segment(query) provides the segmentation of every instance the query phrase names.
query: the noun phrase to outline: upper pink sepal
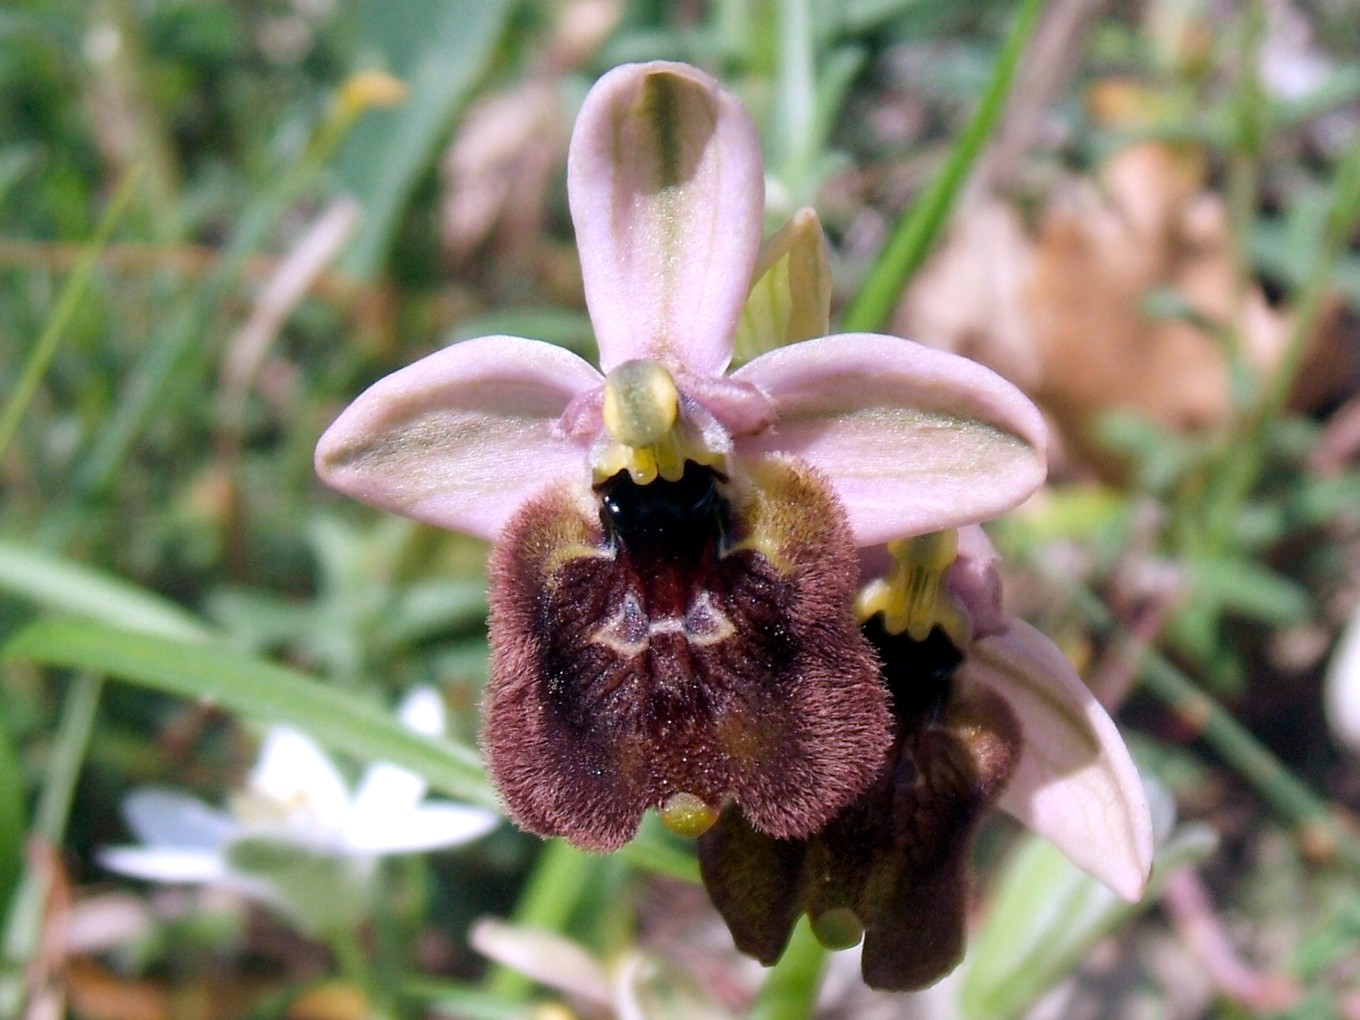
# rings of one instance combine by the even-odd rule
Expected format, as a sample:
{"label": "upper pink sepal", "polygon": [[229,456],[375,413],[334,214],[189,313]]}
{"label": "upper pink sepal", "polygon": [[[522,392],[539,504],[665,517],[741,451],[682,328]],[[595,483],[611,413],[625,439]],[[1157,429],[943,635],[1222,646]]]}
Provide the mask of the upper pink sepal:
{"label": "upper pink sepal", "polygon": [[1133,762],[1116,726],[1052,641],[1022,621],[1013,619],[1007,632],[975,642],[958,674],[961,682],[977,682],[990,688],[1007,701],[1020,723],[1024,738],[1021,760],[997,806],[1054,843],[1071,860],[1128,901],[1138,901],[1145,889],[1153,859],[1153,826],[1146,793]]}
{"label": "upper pink sepal", "polygon": [[756,129],[740,102],[709,75],[685,64],[655,62],[620,66],[603,76],[588,93],[573,131],[568,160],[568,193],[580,256],[586,299],[605,372],[627,360],[650,357],[674,371],[685,369],[699,375],[720,375],[730,360],[734,333],[750,285],[761,240],[764,194],[762,162]]}
{"label": "upper pink sepal", "polygon": [[773,428],[742,442],[742,452],[788,452],[815,467],[830,480],[845,506],[858,544],[867,545],[990,519],[1020,503],[1043,482],[1046,472],[1047,430],[1037,409],[1019,390],[992,371],[972,361],[896,337],[868,334],[842,334],[811,340],[768,352],[737,371],[735,379],[755,383],[772,398],[779,412]]}
{"label": "upper pink sepal", "polygon": [[440,350],[376,382],[347,408],[318,441],[316,471],[326,483],[360,500],[434,525],[491,539],[525,500],[552,482],[575,478],[590,483],[583,442],[563,435],[558,422],[569,403],[601,385],[601,376],[591,365],[565,349],[542,342],[504,335],[471,339]]}

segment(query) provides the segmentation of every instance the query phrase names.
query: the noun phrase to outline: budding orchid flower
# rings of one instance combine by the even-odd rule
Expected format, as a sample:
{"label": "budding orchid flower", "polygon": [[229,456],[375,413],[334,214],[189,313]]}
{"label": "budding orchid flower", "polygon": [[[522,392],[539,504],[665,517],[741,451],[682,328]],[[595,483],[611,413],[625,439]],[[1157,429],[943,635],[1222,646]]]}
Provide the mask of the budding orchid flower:
{"label": "budding orchid flower", "polygon": [[808,913],[817,937],[831,948],[848,948],[863,940],[861,967],[867,984],[884,990],[911,990],[933,984],[963,957],[971,840],[985,810],[996,805],[1051,841],[1078,865],[1131,902],[1142,896],[1152,862],[1152,822],[1143,786],[1114,724],[1056,647],[1035,629],[1002,611],[994,551],[980,528],[975,526],[888,544],[892,556],[866,556],[876,576],[862,591],[856,608],[866,635],[877,650],[894,717],[894,747],[863,794],[814,835],[798,840],[777,839],[755,830],[740,811],[729,811],[698,841],[703,879],[740,948],[770,965],[780,956],[800,913]]}
{"label": "budding orchid flower", "polygon": [[374,384],[341,415],[319,442],[316,467],[326,482],[359,499],[439,526],[491,539],[491,669],[481,738],[488,768],[514,820],[530,831],[603,852],[626,843],[649,808],[680,833],[698,834],[732,801],[759,831],[783,838],[806,836],[827,822],[871,781],[891,741],[891,718],[872,649],[853,618],[858,546],[987,519],[1018,503],[1043,481],[1045,430],[1034,406],[1004,380],[973,362],[893,337],[864,334],[819,336],[767,352],[726,376],[748,295],[772,280],[759,263],[764,176],[755,127],[738,101],[705,73],[680,63],[620,66],[600,79],[586,98],[571,139],[567,185],[601,370],[551,344],[509,336],[481,337],[447,347]]}

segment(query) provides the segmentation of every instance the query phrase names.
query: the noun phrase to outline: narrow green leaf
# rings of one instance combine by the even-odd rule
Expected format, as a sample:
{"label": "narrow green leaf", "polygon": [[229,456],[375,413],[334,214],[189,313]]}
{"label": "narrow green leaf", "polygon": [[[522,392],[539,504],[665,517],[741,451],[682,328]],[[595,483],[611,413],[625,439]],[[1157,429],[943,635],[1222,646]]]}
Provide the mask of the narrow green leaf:
{"label": "narrow green leaf", "polygon": [[79,261],[65,284],[41,334],[26,360],[22,374],[0,417],[0,459],[16,433],[24,412],[33,397],[67,327],[87,288],[97,260],[135,193],[140,174],[135,170],[126,176],[112,198],[98,224],[93,238],[82,253]]}
{"label": "narrow green leaf", "polygon": [[305,731],[322,744],[365,760],[387,761],[424,776],[432,786],[470,803],[496,808],[499,802],[482,771],[476,751],[448,740],[437,741],[406,729],[391,715],[379,707],[292,670],[260,660],[216,643],[190,642],[130,632],[100,624],[65,620],[42,620],[23,628],[3,648],[5,658],[31,661],[50,666],[92,670],[175,695],[208,701],[270,723],[287,723]]}
{"label": "narrow green leaf", "polygon": [[[29,833],[54,848],[61,846],[73,804],[76,784],[86,755],[103,688],[103,679],[82,673],[68,689]],[[28,993],[23,977],[41,950],[48,905],[50,876],[45,869],[23,869],[6,915],[3,937],[0,941],[0,1017],[19,1016],[18,1005]]]}
{"label": "narrow green leaf", "polygon": [[973,118],[954,144],[942,170],[920,196],[910,212],[898,220],[884,248],[855,299],[845,313],[843,327],[846,332],[873,331],[883,328],[899,299],[904,285],[925,259],[951,209],[955,199],[1006,105],[1017,67],[1044,6],[1044,0],[1023,0],[995,65],[988,86]]}
{"label": "narrow green leaf", "polygon": [[816,187],[811,171],[820,147],[816,132],[816,81],[812,20],[809,0],[786,0],[778,6],[778,85],[774,95],[775,151],[776,175],[790,191],[790,205],[794,207],[810,202]]}
{"label": "narrow green leaf", "polygon": [[1276,625],[1288,625],[1308,619],[1312,609],[1312,601],[1307,590],[1298,583],[1255,562],[1243,558],[1198,556],[1188,559],[1185,565],[1193,589],[1197,595],[1216,605],[1255,620]]}
{"label": "narrow green leaf", "polygon": [[1099,940],[1155,900],[1163,883],[1175,870],[1208,857],[1217,848],[1217,837],[1207,826],[1193,822],[1178,829],[1156,852],[1152,882],[1141,903],[1129,904],[1071,863],[1049,842],[1029,833],[1012,853],[982,930],[973,939],[966,959],[960,999],[965,1020],[1001,1020],[1015,1016],[1067,974]]}
{"label": "narrow green leaf", "polygon": [[369,6],[382,20],[423,26],[418,41],[423,47],[409,64],[400,53],[391,54],[393,72],[406,80],[410,90],[404,102],[390,114],[368,118],[354,130],[341,152],[341,170],[349,189],[358,197],[366,213],[359,234],[344,256],[343,268],[361,278],[373,278],[383,263],[414,188],[433,161],[452,119],[465,103],[493,55],[512,5],[506,0],[464,0],[458,3],[424,0],[392,0]]}
{"label": "narrow green leaf", "polygon": [[138,632],[185,639],[207,639],[212,633],[208,625],[173,602],[112,574],[61,557],[0,541],[0,589],[33,601],[50,610],[96,620]]}
{"label": "narrow green leaf", "polygon": [[0,917],[7,913],[12,896],[23,871],[26,822],[24,772],[7,727],[0,720]]}

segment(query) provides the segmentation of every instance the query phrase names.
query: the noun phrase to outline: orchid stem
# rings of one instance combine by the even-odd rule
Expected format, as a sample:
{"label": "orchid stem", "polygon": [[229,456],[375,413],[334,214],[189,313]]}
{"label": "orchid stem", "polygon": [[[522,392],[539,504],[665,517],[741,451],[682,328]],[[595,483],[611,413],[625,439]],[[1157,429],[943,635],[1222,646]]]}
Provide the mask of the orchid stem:
{"label": "orchid stem", "polygon": [[[512,916],[512,923],[518,926],[561,932],[574,911],[600,859],[576,849],[563,840],[550,840],[543,848]],[[502,966],[495,966],[486,981],[487,991],[506,1000],[526,999],[532,987],[532,981],[518,972]]]}
{"label": "orchid stem", "polygon": [[[1336,859],[1360,873],[1360,848],[1327,801],[1294,776],[1261,742],[1187,675],[1154,648],[1143,647],[1138,675],[1143,687],[1174,711],[1223,761],[1239,773],[1278,814],[1294,828],[1306,853],[1311,857]],[[1107,606],[1095,594],[1081,587],[1070,587],[1071,598],[1090,623],[1107,632],[1117,632],[1121,627]]]}
{"label": "orchid stem", "polygon": [[976,113],[952,147],[942,169],[921,194],[909,212],[898,220],[887,242],[842,320],[845,332],[877,331],[887,324],[908,280],[924,261],[951,210],[956,198],[1003,112],[1020,61],[1045,4],[1045,0],[1022,0],[1010,31],[1004,43]]}
{"label": "orchid stem", "polygon": [[827,951],[815,937],[805,916],[800,918],[784,953],[768,974],[750,1014],[750,1020],[807,1020],[814,1015],[818,992],[828,959]]}

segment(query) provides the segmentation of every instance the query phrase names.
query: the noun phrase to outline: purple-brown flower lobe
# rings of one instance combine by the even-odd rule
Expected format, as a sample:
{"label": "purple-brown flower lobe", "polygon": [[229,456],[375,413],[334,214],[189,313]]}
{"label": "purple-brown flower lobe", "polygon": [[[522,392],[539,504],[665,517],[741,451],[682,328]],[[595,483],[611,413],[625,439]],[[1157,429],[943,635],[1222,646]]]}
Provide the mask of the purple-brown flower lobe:
{"label": "purple-brown flower lobe", "polygon": [[483,743],[488,765],[513,818],[538,834],[564,836],[582,848],[608,852],[630,839],[646,809],[663,807],[681,793],[713,808],[735,800],[759,831],[786,838],[806,835],[824,824],[871,781],[890,741],[890,721],[873,654],[850,614],[857,569],[851,537],[835,497],[813,472],[790,459],[770,458],[744,465],[738,482],[691,463],[680,480],[637,485],[623,472],[597,487],[595,507],[560,488],[529,502],[509,524],[492,559],[492,676],[485,707]]}

